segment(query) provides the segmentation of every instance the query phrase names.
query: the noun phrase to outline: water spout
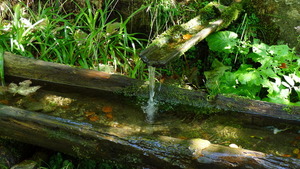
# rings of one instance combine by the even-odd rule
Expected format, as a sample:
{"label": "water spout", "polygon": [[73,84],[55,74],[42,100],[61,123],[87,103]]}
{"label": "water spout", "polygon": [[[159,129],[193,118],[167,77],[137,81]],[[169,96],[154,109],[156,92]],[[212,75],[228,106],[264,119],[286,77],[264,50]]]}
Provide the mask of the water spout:
{"label": "water spout", "polygon": [[155,90],[155,67],[150,66],[148,67],[149,73],[149,99],[146,106],[142,106],[143,111],[147,114],[146,121],[150,123],[152,123],[154,122],[154,118],[155,114],[156,113],[158,108],[157,107],[157,103],[155,99],[154,100]]}

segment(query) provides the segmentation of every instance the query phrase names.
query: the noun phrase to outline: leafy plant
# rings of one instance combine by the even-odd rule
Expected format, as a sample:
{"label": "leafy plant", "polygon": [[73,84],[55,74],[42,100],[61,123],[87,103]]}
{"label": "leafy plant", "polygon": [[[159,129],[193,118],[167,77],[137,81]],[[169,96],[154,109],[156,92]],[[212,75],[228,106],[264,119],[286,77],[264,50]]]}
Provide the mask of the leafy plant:
{"label": "leafy plant", "polygon": [[49,163],[47,168],[45,168],[46,169],[48,168],[51,169],[73,169],[74,167],[73,163],[70,161],[66,159],[64,159],[61,153],[57,153],[56,155],[51,156]]}
{"label": "leafy plant", "polygon": [[72,157],[69,156],[58,152],[50,157],[49,162],[45,162],[43,167],[39,167],[39,168],[44,169],[120,169],[127,168],[124,166],[114,161],[108,160],[103,160],[99,159],[99,161],[95,161],[90,159],[80,159]]}
{"label": "leafy plant", "polygon": [[[207,86],[213,94],[220,93],[235,94],[255,99],[260,99],[276,103],[293,104],[299,104],[300,98],[299,100],[300,92],[299,88],[300,86],[299,70],[300,66],[300,58],[296,56],[293,50],[286,45],[274,45],[270,46],[266,44],[262,43],[258,40],[254,39],[252,44],[246,44],[253,51],[244,56],[247,60],[247,62],[241,64],[236,71],[228,71],[224,72],[224,69],[221,73],[219,70],[226,67],[220,64],[212,70],[205,73],[207,81]],[[237,36],[231,36],[234,32],[218,32],[208,38],[207,40],[211,50],[218,50],[219,52],[228,53],[235,51],[240,51],[237,47],[239,43],[244,43],[237,39]],[[222,42],[228,42],[228,46],[227,44]],[[219,47],[215,47],[216,44]],[[212,80],[215,83],[211,83]]]}
{"label": "leafy plant", "polygon": [[[135,38],[136,34],[127,32],[126,26],[129,20],[137,13],[146,8],[144,6],[135,12],[125,20],[120,17],[109,21],[110,14],[114,8],[114,4],[119,1],[112,0],[106,1],[102,9],[93,10],[90,1],[86,0],[86,7],[84,8],[78,5],[79,13],[62,14],[60,8],[55,8],[47,4],[42,5],[39,3],[38,8],[35,12],[25,5],[20,3],[16,6],[13,12],[13,20],[8,24],[0,26],[0,45],[7,51],[25,56],[38,58],[43,60],[78,66],[85,68],[97,69],[100,70],[101,65],[105,65],[113,67],[112,71],[124,74],[134,78],[145,78],[144,70],[145,66],[138,56],[138,50],[143,48],[143,39]],[[26,9],[29,13],[23,14],[21,9]]]}
{"label": "leafy plant", "polygon": [[221,51],[225,53],[233,53],[236,45],[237,45],[238,39],[237,40],[238,35],[236,33],[229,31],[221,31],[221,32],[213,34],[206,39],[210,48],[210,50],[215,51]]}

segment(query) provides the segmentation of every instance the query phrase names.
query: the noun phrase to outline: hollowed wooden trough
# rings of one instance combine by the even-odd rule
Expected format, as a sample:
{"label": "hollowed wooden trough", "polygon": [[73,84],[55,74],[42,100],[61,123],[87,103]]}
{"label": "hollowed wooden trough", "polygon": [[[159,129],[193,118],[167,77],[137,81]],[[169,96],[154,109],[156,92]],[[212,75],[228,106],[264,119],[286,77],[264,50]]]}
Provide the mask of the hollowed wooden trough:
{"label": "hollowed wooden trough", "polygon": [[[23,142],[32,144],[63,152],[75,156],[97,159],[107,159],[116,161],[125,164],[130,168],[140,168],[144,167],[153,168],[271,168],[300,168],[300,159],[279,157],[245,149],[239,148],[234,148],[213,144],[206,140],[200,139],[183,139],[164,136],[151,137],[151,133],[139,133],[130,128],[126,128],[118,126],[99,126],[92,123],[73,120],[25,110],[18,108],[5,105],[0,105],[0,134]],[[36,83],[45,84],[57,84],[69,88],[77,87],[77,89],[96,92],[113,93],[117,93],[117,95],[128,95],[142,97],[148,97],[146,87],[144,87],[144,82],[119,75],[114,75],[92,70],[79,69],[64,65],[42,61],[14,55],[10,53],[5,53],[5,75],[11,79],[18,78],[35,80]],[[285,105],[276,104],[239,98],[230,98],[223,96],[219,96],[212,100],[207,100],[206,92],[192,91],[165,86],[162,86],[162,88],[157,96],[157,99],[173,105],[177,104],[195,109],[219,111],[237,111],[261,117],[266,117],[299,123],[300,115],[299,107],[288,107],[288,112]]]}

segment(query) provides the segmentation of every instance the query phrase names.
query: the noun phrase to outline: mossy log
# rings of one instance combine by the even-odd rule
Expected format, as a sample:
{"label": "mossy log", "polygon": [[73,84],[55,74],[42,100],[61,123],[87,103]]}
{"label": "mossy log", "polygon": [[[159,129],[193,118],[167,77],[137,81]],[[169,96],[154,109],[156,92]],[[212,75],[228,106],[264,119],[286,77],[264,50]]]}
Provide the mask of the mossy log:
{"label": "mossy log", "polygon": [[92,70],[82,69],[75,68],[70,66],[61,64],[53,63],[26,57],[18,56],[11,53],[5,52],[4,56],[4,60],[5,64],[4,67],[5,71],[5,75],[15,76],[26,79],[31,79],[62,84],[65,85],[92,88],[110,92],[115,92],[126,87],[134,85],[139,85],[143,82],[137,80],[118,75]]}
{"label": "mossy log", "polygon": [[215,2],[211,2],[202,9],[200,11],[200,15],[192,19],[188,22],[183,24],[174,26],[164,32],[159,36],[145,49],[140,53],[140,56],[144,62],[151,66],[156,66],[156,67],[167,64],[169,62],[178,58],[182,55],[188,50],[195,45],[204,39],[209,35],[214,32],[221,29],[225,28],[230,25],[231,22],[237,19],[239,13],[242,9],[241,3],[237,2],[228,7],[223,6]]}
{"label": "mossy log", "polygon": [[[42,81],[65,85],[98,90],[96,91],[113,92],[128,96],[136,96],[142,98],[148,98],[148,88],[143,81],[138,80],[119,75],[110,74],[92,70],[80,69],[56,63],[52,63],[16,55],[9,53],[5,53],[4,57],[5,65],[5,75],[25,79],[30,79],[38,81]],[[197,113],[204,113],[228,111],[248,113],[247,114],[263,117],[267,117],[299,123],[300,121],[300,106],[290,106],[272,103],[233,96],[229,97],[221,95],[208,99],[208,94],[204,91],[197,91],[187,90],[165,85],[156,85],[160,90],[156,92],[155,98],[162,104],[169,104],[181,111],[191,111]]]}
{"label": "mossy log", "polygon": [[259,152],[237,148],[233,148],[212,144],[208,140],[194,139],[187,140],[163,136],[152,139],[147,136],[142,136],[135,134],[123,134],[128,132],[128,128],[108,127],[104,127],[94,126],[89,123],[80,122],[28,111],[8,106],[0,105],[0,134],[27,143],[37,145],[80,157],[87,158],[114,160],[123,164],[130,168],[146,167],[151,168],[216,168],[270,168],[300,168],[300,160],[291,158],[276,157]]}

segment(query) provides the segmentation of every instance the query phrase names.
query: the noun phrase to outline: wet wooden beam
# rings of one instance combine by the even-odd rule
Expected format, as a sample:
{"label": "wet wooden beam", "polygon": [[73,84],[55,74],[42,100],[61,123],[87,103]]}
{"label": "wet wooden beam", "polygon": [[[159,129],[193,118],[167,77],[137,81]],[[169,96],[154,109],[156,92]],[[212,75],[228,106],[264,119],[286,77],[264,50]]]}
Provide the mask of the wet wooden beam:
{"label": "wet wooden beam", "polygon": [[[169,62],[178,58],[182,55],[188,50],[195,45],[204,39],[209,35],[215,31],[224,21],[220,19],[216,21],[204,27],[204,26],[200,24],[196,24],[193,22],[188,22],[189,25],[193,23],[195,26],[200,28],[199,32],[195,33],[193,29],[189,30],[185,29],[181,31],[176,29],[178,28],[176,27],[171,30],[167,32],[166,35],[161,36],[156,39],[153,44],[148,47],[141,52],[140,56],[145,63],[152,66],[161,66],[166,64]],[[196,17],[193,21],[201,23]],[[167,39],[166,37],[172,37],[178,37],[174,39]],[[157,42],[160,41],[161,43]]]}
{"label": "wet wooden beam", "polygon": [[201,41],[214,32],[221,29],[225,28],[230,25],[231,22],[237,19],[238,14],[242,9],[242,5],[238,2],[234,3],[230,6],[226,7],[219,4],[215,2],[211,2],[202,9],[200,9],[200,15],[192,19],[186,23],[180,25],[176,25],[170,28],[154,39],[150,45],[140,53],[140,56],[144,62],[148,65],[157,67],[162,66],[173,60],[177,59],[192,47]]}

